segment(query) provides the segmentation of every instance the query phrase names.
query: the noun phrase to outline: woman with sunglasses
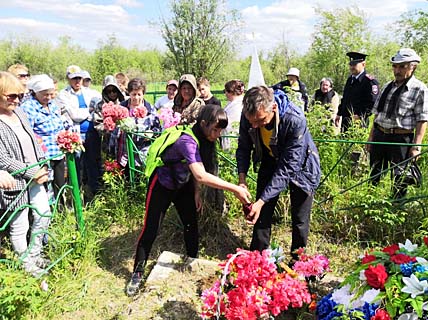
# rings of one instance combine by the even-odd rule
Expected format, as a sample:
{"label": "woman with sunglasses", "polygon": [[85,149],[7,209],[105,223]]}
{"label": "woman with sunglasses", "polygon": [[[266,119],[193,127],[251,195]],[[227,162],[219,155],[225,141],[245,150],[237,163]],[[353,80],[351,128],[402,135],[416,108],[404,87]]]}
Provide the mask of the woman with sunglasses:
{"label": "woman with sunglasses", "polygon": [[[37,165],[27,168],[44,159],[44,154],[37,142],[24,111],[18,106],[23,96],[24,88],[18,79],[12,74],[8,72],[0,72],[0,170],[6,171],[11,174],[18,171],[14,176],[17,185],[8,190],[2,190],[2,200],[0,208],[3,212],[7,210],[11,213],[18,209],[10,223],[10,238],[13,249],[19,255],[25,270],[35,276],[43,274],[48,261],[42,257],[42,247],[43,231],[48,229],[50,221],[50,210],[47,194],[43,184],[48,181],[48,172],[46,167]],[[29,208],[21,208],[27,204],[32,205],[33,221],[30,239],[33,243],[29,250],[27,241],[27,233],[29,229]],[[6,222],[1,220],[2,225]]]}
{"label": "woman with sunglasses", "polygon": [[13,74],[19,79],[25,90],[24,92],[24,96],[22,100],[23,101],[30,97],[30,92],[28,88],[27,87],[27,83],[30,77],[30,74],[28,69],[25,65],[19,64],[14,64],[9,67],[7,71]]}

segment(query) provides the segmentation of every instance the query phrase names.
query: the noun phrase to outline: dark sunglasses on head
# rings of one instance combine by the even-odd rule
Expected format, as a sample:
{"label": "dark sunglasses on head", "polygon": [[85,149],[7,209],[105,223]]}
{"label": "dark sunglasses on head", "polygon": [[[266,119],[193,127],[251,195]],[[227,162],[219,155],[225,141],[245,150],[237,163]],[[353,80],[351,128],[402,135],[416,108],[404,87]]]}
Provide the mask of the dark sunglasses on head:
{"label": "dark sunglasses on head", "polygon": [[21,78],[30,77],[30,74],[28,73],[26,74],[19,74],[18,77]]}
{"label": "dark sunglasses on head", "polygon": [[17,99],[22,100],[24,96],[24,94],[22,93],[18,94],[12,94],[4,95],[9,101],[13,101]]}

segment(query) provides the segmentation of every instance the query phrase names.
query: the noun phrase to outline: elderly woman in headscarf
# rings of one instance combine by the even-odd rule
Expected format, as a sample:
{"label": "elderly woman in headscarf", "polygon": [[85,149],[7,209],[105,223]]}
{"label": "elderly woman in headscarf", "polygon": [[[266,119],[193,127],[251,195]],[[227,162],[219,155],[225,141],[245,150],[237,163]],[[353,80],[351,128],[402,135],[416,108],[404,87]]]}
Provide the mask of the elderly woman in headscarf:
{"label": "elderly woman in headscarf", "polygon": [[[25,270],[34,275],[40,275],[45,271],[41,268],[46,266],[48,262],[42,255],[42,247],[43,231],[47,230],[50,222],[50,209],[44,184],[48,179],[47,167],[36,164],[45,158],[43,152],[37,142],[25,112],[18,106],[24,94],[24,88],[17,78],[9,72],[0,72],[0,170],[6,171],[11,174],[17,172],[14,176],[16,184],[8,189],[0,189],[0,210],[12,212],[17,210],[10,223],[10,238],[13,249],[19,255]],[[32,246],[28,247],[27,238],[27,233],[29,229],[29,208],[23,206],[27,204],[32,205],[33,221],[31,232]]]}
{"label": "elderly woman in headscarf", "polygon": [[201,107],[205,105],[204,101],[199,97],[199,93],[197,89],[197,85],[195,77],[191,74],[185,74],[180,77],[179,82],[178,92],[174,99],[173,111],[181,114],[181,124],[194,124],[197,118]]}
{"label": "elderly woman in headscarf", "polygon": [[30,125],[36,136],[40,138],[43,145],[46,157],[49,158],[60,155],[50,161],[50,179],[53,184],[55,198],[57,197],[60,189],[65,183],[65,163],[64,156],[61,152],[56,140],[58,135],[64,128],[63,121],[59,107],[54,102],[53,97],[55,93],[55,85],[52,79],[46,74],[32,76],[27,85],[31,94],[30,98],[24,101],[20,106],[27,115]]}

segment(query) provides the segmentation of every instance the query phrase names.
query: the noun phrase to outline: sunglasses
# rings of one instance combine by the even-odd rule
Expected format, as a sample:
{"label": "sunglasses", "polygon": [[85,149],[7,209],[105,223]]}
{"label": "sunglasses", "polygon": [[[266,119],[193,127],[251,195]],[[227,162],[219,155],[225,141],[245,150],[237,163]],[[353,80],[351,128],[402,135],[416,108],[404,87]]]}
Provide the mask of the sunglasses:
{"label": "sunglasses", "polygon": [[105,92],[106,94],[117,93],[117,90],[115,89],[106,89]]}
{"label": "sunglasses", "polygon": [[19,74],[18,77],[21,78],[25,78],[30,77],[30,74],[28,73],[26,74]]}
{"label": "sunglasses", "polygon": [[24,96],[24,94],[22,93],[18,94],[11,94],[5,95],[4,93],[4,96],[8,99],[6,100],[13,101],[17,99],[22,100]]}

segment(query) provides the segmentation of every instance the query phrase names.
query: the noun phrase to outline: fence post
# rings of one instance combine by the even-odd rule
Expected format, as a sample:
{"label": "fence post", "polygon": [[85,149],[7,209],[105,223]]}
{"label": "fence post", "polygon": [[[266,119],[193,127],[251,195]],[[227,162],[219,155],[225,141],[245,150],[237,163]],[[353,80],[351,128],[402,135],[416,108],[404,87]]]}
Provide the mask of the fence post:
{"label": "fence post", "polygon": [[74,153],[66,153],[68,172],[69,177],[72,188],[72,192],[74,205],[74,210],[76,217],[79,229],[79,230],[83,236],[85,230],[85,226],[82,207],[82,204],[80,196],[80,190],[79,186],[75,160]]}
{"label": "fence post", "polygon": [[127,133],[126,134],[126,143],[128,158],[128,164],[130,181],[132,186],[134,185],[135,169],[135,163],[133,146],[132,142],[132,138],[131,134]]}

